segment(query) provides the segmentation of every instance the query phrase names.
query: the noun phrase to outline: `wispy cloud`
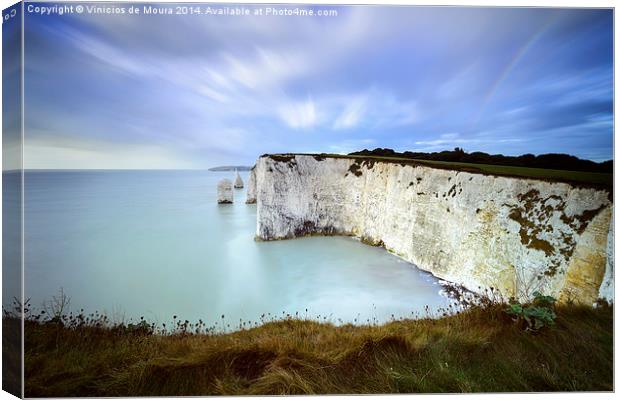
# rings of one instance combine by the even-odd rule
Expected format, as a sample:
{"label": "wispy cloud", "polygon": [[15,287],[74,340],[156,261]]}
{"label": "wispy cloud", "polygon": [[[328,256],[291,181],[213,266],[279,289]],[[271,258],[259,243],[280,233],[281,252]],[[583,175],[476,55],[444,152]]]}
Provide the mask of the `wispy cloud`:
{"label": "wispy cloud", "polygon": [[447,133],[439,135],[439,139],[414,141],[417,150],[429,151],[444,150],[451,149],[455,147],[468,147],[468,150],[472,150],[472,148],[483,148],[490,145],[522,143],[527,139],[516,137],[502,137],[500,133],[497,132],[492,135],[479,134],[471,137],[463,137],[458,133]]}
{"label": "wispy cloud", "polygon": [[339,129],[347,129],[356,127],[362,119],[363,115],[366,111],[368,98],[365,96],[360,96],[356,98],[353,98],[349,104],[345,106],[343,112],[339,115],[334,123],[333,128],[338,130]]}
{"label": "wispy cloud", "polygon": [[300,102],[294,102],[290,101],[282,105],[278,110],[280,118],[291,128],[296,129],[313,127],[317,122],[317,114],[315,108],[315,104],[310,97],[308,100]]}
{"label": "wispy cloud", "polygon": [[[558,151],[599,158],[612,155],[613,111],[613,18],[610,10],[579,10],[405,7],[355,7],[338,7],[338,18],[212,18],[207,25],[199,18],[170,18],[166,16],[95,16],[84,14],[59,17],[33,17],[26,25],[27,40],[26,121],[29,142],[28,155],[42,167],[53,168],[73,160],[71,165],[82,168],[110,163],[123,148],[136,150],[136,165],[209,167],[218,162],[252,162],[258,154],[275,151],[319,151],[348,152],[371,146],[433,151],[458,146],[471,150],[536,153]],[[519,52],[535,35],[537,39],[527,53]],[[66,145],[69,137],[76,145]]]}
{"label": "wispy cloud", "polygon": [[397,100],[393,94],[384,90],[380,90],[376,88],[371,88],[365,92],[357,95],[345,96],[340,99],[342,110],[333,123],[333,129],[338,130],[357,128],[361,126],[374,129],[381,129],[399,127],[415,124],[420,116],[416,102],[412,100]]}

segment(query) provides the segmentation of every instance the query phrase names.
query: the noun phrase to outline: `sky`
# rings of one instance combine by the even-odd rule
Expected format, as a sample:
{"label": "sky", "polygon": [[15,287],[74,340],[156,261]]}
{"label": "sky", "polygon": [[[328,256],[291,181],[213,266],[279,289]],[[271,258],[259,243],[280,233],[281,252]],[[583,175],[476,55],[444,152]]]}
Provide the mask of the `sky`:
{"label": "sky", "polygon": [[567,153],[598,161],[613,158],[613,18],[611,10],[583,9],[335,6],[337,17],[161,15],[94,15],[86,13],[44,16],[26,13],[25,32],[25,168],[86,168],[197,169],[225,165],[252,165],[260,154],[288,152],[346,153],[367,148],[386,147],[401,151],[438,151],[459,147],[471,151],[516,155],[528,153]]}

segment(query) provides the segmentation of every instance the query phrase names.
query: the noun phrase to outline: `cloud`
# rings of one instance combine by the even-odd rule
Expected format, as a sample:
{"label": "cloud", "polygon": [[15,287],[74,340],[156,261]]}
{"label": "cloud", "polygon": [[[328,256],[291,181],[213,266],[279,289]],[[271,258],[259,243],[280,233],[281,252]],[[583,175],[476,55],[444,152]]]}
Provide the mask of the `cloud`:
{"label": "cloud", "polygon": [[277,110],[280,117],[290,128],[299,129],[309,128],[313,126],[317,123],[317,114],[315,109],[315,105],[311,98],[302,102],[291,102],[284,104]]}
{"label": "cloud", "polygon": [[[613,77],[612,14],[607,10],[510,9],[340,6],[338,18],[210,18],[208,25],[198,18],[171,18],[167,16],[112,16],[72,15],[54,19],[34,17],[27,24],[26,106],[28,134],[48,168],[66,164],[65,158],[87,162],[90,151],[97,165],[112,161],[123,145],[144,153],[144,163],[201,167],[224,159],[229,164],[252,159],[264,152],[309,150],[347,152],[371,146],[405,149],[417,148],[440,150],[456,146],[500,152],[526,151],[534,153],[556,148],[577,154],[612,154]],[[540,33],[541,27],[551,27],[506,75],[506,68],[531,37]],[[80,145],[71,151],[63,137],[70,137]],[[570,140],[548,140],[549,134],[570,136]],[[100,152],[85,145],[91,141],[102,144]],[[500,78],[502,84],[492,97],[487,96]]]}
{"label": "cloud", "polygon": [[251,88],[255,88],[259,87],[267,89],[284,85],[287,81],[296,77],[301,77],[311,68],[316,65],[299,51],[287,49],[273,50],[257,47],[255,57],[249,60],[248,65],[244,65],[238,61],[228,57],[229,62],[231,62],[231,74]]}
{"label": "cloud", "polygon": [[376,127],[397,127],[409,125],[416,123],[419,119],[419,113],[417,103],[410,100],[400,101],[389,95],[382,99],[382,102],[378,104],[378,107],[376,113]]}
{"label": "cloud", "polygon": [[92,36],[84,34],[73,28],[68,28],[64,33],[70,44],[72,44],[85,54],[95,59],[101,63],[112,67],[125,73],[142,76],[150,74],[151,69],[148,63],[141,61],[136,57],[128,54],[120,48],[114,46]]}
{"label": "cloud", "polygon": [[197,92],[205,96],[218,102],[225,103],[230,102],[230,98],[226,95],[212,88],[206,84],[202,84],[197,87]]}
{"label": "cloud", "polygon": [[347,105],[343,111],[338,117],[334,123],[333,128],[337,130],[342,129],[348,129],[357,126],[366,110],[368,100],[366,96],[360,96],[354,99]]}
{"label": "cloud", "polygon": [[478,148],[484,148],[491,145],[514,143],[519,143],[524,142],[525,139],[516,137],[503,137],[497,131],[494,134],[490,135],[484,133],[469,137],[463,137],[458,133],[449,133],[441,134],[438,139],[428,140],[423,140],[415,141],[416,149],[427,151],[433,151],[451,149],[455,147],[471,146],[475,146]]}
{"label": "cloud", "polygon": [[481,66],[479,61],[476,61],[471,64],[461,68],[452,73],[448,79],[440,84],[436,91],[437,96],[443,101],[447,101],[473,95],[480,90]]}
{"label": "cloud", "polygon": [[80,137],[55,137],[54,141],[42,140],[35,138],[27,140],[24,149],[24,169],[31,169],[144,169],[193,168],[192,160],[187,159],[169,148],[152,144],[143,144],[121,145],[110,142],[85,140]]}

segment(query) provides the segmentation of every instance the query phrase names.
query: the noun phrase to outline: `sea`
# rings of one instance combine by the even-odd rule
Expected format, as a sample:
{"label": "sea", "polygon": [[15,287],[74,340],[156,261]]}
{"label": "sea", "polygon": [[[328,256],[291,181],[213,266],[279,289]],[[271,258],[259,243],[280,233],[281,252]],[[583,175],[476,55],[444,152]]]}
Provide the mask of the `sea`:
{"label": "sea", "polygon": [[[351,237],[310,237],[266,242],[255,240],[257,206],[245,204],[246,189],[234,189],[234,204],[217,205],[216,183],[223,178],[234,179],[234,172],[214,172],[199,170],[78,170],[48,171],[25,171],[24,186],[24,290],[33,311],[43,309],[61,290],[71,300],[67,310],[104,313],[116,321],[138,321],[142,318],[158,324],[187,320],[234,329],[271,320],[292,317],[320,320],[338,324],[378,324],[401,318],[431,317],[440,314],[450,301],[443,293],[441,282],[430,274],[380,248],[366,245]],[[4,186],[5,201],[18,199],[17,184]],[[5,241],[5,263],[13,253]],[[4,302],[8,303],[11,290],[5,289]],[[240,174],[247,183],[247,171]]]}

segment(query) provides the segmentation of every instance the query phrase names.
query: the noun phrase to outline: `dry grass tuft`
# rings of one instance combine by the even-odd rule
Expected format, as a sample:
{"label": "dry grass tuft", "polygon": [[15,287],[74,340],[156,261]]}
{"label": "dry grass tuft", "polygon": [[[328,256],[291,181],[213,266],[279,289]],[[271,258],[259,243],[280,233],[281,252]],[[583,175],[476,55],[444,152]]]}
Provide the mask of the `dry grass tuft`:
{"label": "dry grass tuft", "polygon": [[546,391],[613,391],[613,311],[611,305],[594,308],[571,306],[558,307],[556,325],[547,327],[536,334],[525,332],[506,315],[499,304],[484,307],[474,307],[461,313],[439,319],[404,320],[376,326],[342,326],[295,319],[267,323],[258,327],[225,334],[208,333],[192,334],[185,332],[166,335],[89,326],[66,327],[61,324],[26,321],[26,397],[254,394],[381,393]]}

